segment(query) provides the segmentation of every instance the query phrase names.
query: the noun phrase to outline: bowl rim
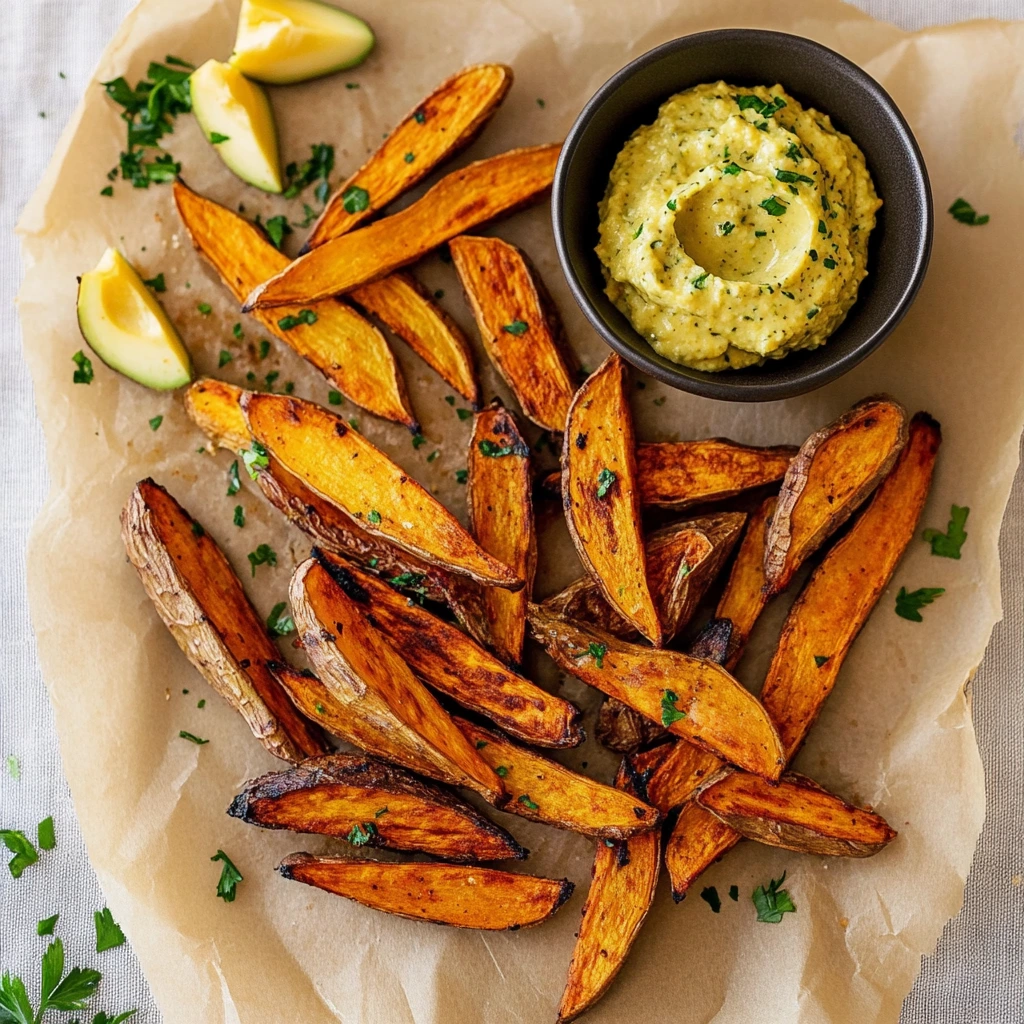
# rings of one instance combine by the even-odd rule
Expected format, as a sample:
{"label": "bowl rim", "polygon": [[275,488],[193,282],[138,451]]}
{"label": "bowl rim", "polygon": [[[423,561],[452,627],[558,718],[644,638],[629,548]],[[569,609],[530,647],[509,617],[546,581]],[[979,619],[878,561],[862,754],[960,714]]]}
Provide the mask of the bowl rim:
{"label": "bowl rim", "polygon": [[[906,118],[885,88],[854,61],[809,37],[767,29],[737,27],[700,31],[671,39],[643,53],[618,70],[595,91],[578,114],[564,140],[554,174],[551,198],[551,216],[555,246],[561,268],[575,301],[591,325],[614,351],[638,368],[671,387],[706,398],[734,402],[761,402],[792,398],[824,386],[854,368],[883,343],[908,312],[921,287],[930,260],[934,230],[934,204],[929,176],[922,152]],[[704,372],[700,378],[687,374],[687,368],[670,369],[624,342],[597,311],[577,275],[570,257],[564,221],[568,169],[593,116],[615,92],[637,72],[675,50],[692,48],[707,42],[752,37],[780,42],[821,57],[838,60],[895,125],[909,159],[907,164],[918,179],[924,198],[925,215],[921,231],[914,236],[914,247],[906,253],[910,264],[908,283],[882,322],[855,348],[788,380],[772,381],[768,376],[763,382],[738,386],[728,380],[727,374]]]}

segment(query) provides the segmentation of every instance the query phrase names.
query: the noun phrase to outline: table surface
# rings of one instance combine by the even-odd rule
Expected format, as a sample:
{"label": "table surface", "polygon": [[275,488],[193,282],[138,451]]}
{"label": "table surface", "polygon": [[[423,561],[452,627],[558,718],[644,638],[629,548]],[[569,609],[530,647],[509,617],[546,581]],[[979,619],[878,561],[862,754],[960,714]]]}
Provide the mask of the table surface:
{"label": "table surface", "polygon": [[[96,966],[105,976],[91,1010],[112,1014],[137,1006],[137,1024],[154,1024],[161,1019],[130,945],[94,954],[93,914],[105,901],[87,857],[68,789],[56,739],[51,708],[38,666],[25,593],[25,549],[28,530],[48,491],[43,443],[13,304],[21,274],[17,242],[11,232],[90,76],[101,51],[132,4],[130,0],[16,0],[0,20],[0,254],[0,432],[6,453],[0,467],[0,646],[0,827],[30,829],[50,813],[54,817],[59,846],[16,882],[0,871],[0,972],[23,976],[34,993],[44,939],[35,938],[35,923],[58,912],[69,964]],[[925,959],[922,972],[903,1008],[900,1024],[1003,1024],[1024,1019],[1024,757],[1024,691],[1019,682],[1024,655],[1024,473],[1018,473],[1001,534],[1004,620],[996,626],[991,645],[972,685],[974,718],[986,776],[987,814],[960,915],[947,926],[934,955]],[[1024,0],[854,0],[861,9],[909,29],[978,17],[1024,18]],[[10,754],[17,758],[21,777],[14,780],[2,766]]]}

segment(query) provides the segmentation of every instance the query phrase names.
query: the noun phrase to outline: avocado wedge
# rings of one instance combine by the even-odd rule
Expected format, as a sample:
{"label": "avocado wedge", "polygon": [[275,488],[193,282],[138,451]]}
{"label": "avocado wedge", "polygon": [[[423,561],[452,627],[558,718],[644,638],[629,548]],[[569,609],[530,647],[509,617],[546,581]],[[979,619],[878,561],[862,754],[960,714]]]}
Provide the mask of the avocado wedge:
{"label": "avocado wedge", "polygon": [[200,126],[228,168],[245,182],[270,193],[280,193],[283,189],[279,158],[276,127],[269,98],[260,86],[251,82],[236,68],[229,64],[210,59],[189,76],[193,111]]}
{"label": "avocado wedge", "polygon": [[160,305],[131,264],[115,248],[108,248],[95,269],[82,275],[79,284],[77,310],[80,329],[86,341],[99,358],[110,367],[141,384],[157,390],[171,390],[188,384],[193,376],[190,356],[175,328]]}
{"label": "avocado wedge", "polygon": [[248,77],[270,84],[292,84],[356,66],[365,60],[375,45],[375,36],[369,25],[355,15],[317,0],[242,0],[235,47],[228,62]]}

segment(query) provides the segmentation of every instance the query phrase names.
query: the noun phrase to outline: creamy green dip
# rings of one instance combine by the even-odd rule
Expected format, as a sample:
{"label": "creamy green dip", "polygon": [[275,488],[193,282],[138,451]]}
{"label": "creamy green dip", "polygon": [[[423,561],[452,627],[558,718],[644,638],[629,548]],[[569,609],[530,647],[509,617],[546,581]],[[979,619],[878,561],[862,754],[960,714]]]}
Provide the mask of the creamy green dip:
{"label": "creamy green dip", "polygon": [[832,126],[828,116],[806,108],[779,87],[739,88],[720,82],[701,85],[671,97],[661,107],[656,121],[635,131],[616,159],[604,199],[600,204],[600,242],[596,250],[605,270],[607,294],[657,352],[678,363],[709,371],[745,367],[822,345],[846,317],[866,272],[868,238],[880,203],[859,146]]}

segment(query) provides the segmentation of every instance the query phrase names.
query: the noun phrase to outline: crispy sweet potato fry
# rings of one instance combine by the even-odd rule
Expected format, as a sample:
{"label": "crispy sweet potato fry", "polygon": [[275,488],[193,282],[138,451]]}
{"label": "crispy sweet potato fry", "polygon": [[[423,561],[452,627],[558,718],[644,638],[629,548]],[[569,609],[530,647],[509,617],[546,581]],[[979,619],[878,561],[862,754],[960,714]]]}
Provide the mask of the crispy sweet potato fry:
{"label": "crispy sweet potato fry", "polygon": [[337,836],[356,845],[427,853],[450,861],[465,862],[526,858],[526,851],[504,830],[450,792],[422,780],[400,768],[364,755],[336,753],[308,760],[288,771],[267,774],[249,782],[228,808],[228,814],[260,827]]}
{"label": "crispy sweet potato fry", "polygon": [[243,389],[229,383],[212,378],[200,378],[186,389],[184,397],[185,411],[209,439],[213,447],[226,449],[236,453],[250,446],[252,438],[240,405]]}
{"label": "crispy sweet potato fry", "polygon": [[[597,844],[591,882],[558,1013],[559,1024],[573,1020],[592,1006],[604,995],[624,962],[652,904],[658,881],[661,839],[657,829],[622,842]],[[636,776],[625,764],[618,770],[615,787],[636,797],[640,796],[635,787]]]}
{"label": "crispy sweet potato fry", "polygon": [[632,645],[588,627],[574,625],[533,604],[528,608],[531,631],[560,668],[623,702],[653,720],[663,722],[672,734],[771,780],[777,779],[783,769],[781,743],[764,709],[754,697],[720,666],[674,651],[654,649]]}
{"label": "crispy sweet potato fry", "polygon": [[520,250],[499,238],[462,235],[450,241],[451,256],[476,321],[485,351],[518,400],[526,416],[541,427],[561,434],[575,390],[576,359],[565,339],[564,329],[550,296]]}
{"label": "crispy sweet potato fry", "polygon": [[731,622],[728,653],[724,663],[728,669],[733,670],[740,660],[755,624],[769,599],[764,586],[764,542],[766,525],[774,510],[777,499],[773,496],[765,500],[750,519],[727,583],[716,610],[716,618]]}
{"label": "crispy sweet potato fry", "polygon": [[254,734],[273,755],[292,761],[323,753],[326,748],[318,729],[298,713],[266,667],[281,656],[244,592],[241,583],[218,546],[165,489],[147,478],[136,485],[121,514],[122,537],[127,553],[156,609],[186,656],[213,687],[242,715]]}
{"label": "crispy sweet potato fry", "polygon": [[851,806],[800,774],[788,773],[777,784],[769,786],[761,779],[746,773],[730,772],[712,786],[696,795],[696,802],[743,836],[765,844],[801,852],[828,856],[867,857],[879,852],[898,835],[880,815]]}
{"label": "crispy sweet potato fry", "polygon": [[459,325],[430,298],[422,287],[412,276],[403,272],[397,272],[381,279],[358,287],[349,294],[351,300],[379,319],[405,342],[458,393],[475,408],[479,405],[480,397],[469,342]]}
{"label": "crispy sweet potato fry", "polygon": [[302,256],[250,293],[243,310],[303,304],[346,292],[410,264],[457,235],[538,199],[551,185],[560,145],[552,144],[514,150],[469,165],[444,177],[417,201],[397,213],[329,241]]}
{"label": "crispy sweet potato fry", "polygon": [[889,471],[907,440],[907,412],[894,400],[881,396],[862,400],[837,420],[812,434],[801,447],[786,473],[776,507],[766,529],[764,569],[767,592],[774,595],[785,589],[804,560],[853,514]]}
{"label": "crispy sweet potato fry", "polygon": [[551,917],[573,892],[574,884],[566,879],[556,880],[474,866],[440,863],[395,863],[316,856],[306,853],[295,853],[284,859],[278,869],[284,877],[309,884],[360,903],[367,907],[410,919],[480,930],[516,930],[541,923]]}
{"label": "crispy sweet potato fry", "polygon": [[502,777],[510,799],[503,809],[529,819],[592,837],[622,840],[654,828],[659,820],[658,812],[639,799],[573,771],[527,748],[511,742],[498,733],[457,717],[455,721],[486,761],[496,770],[503,769]]}
{"label": "crispy sweet potato fry", "polygon": [[524,582],[510,569],[483,551],[444,506],[362,435],[345,424],[343,420],[314,403],[279,395],[245,392],[240,400],[250,431],[275,459],[317,493],[360,521],[367,533],[377,534],[413,554],[452,573],[468,576],[479,582],[517,590]]}
{"label": "crispy sweet potato fry", "polygon": [[414,675],[404,660],[371,622],[362,588],[350,585],[348,594],[321,564],[311,558],[297,568],[290,585],[290,600],[297,629],[305,651],[327,690],[342,704],[356,705],[368,725],[395,733],[395,743],[413,751],[416,757],[438,766],[430,775],[436,777],[439,772],[480,793],[490,802],[500,804],[505,796],[501,780],[476,752],[436,700]]}
{"label": "crispy sweet potato fry", "polygon": [[514,672],[452,624],[441,620],[384,581],[326,553],[314,552],[314,558],[343,586],[365,592],[367,613],[412,670],[430,686],[466,707],[486,716],[510,734],[535,745],[550,747],[577,746],[583,740],[579,710],[571,703],[553,695]]}
{"label": "crispy sweet potato fry", "polygon": [[514,416],[498,403],[475,416],[468,458],[467,496],[471,533],[483,550],[508,566],[525,581],[525,586],[515,593],[488,587],[481,595],[484,626],[490,645],[502,659],[512,665],[521,661],[525,627],[526,606],[531,597],[537,560],[536,536],[531,493],[530,449],[519,432]]}
{"label": "crispy sweet potato fry", "polygon": [[[696,504],[725,500],[748,490],[776,482],[783,477],[797,450],[789,446],[755,447],[740,445],[725,439],[698,441],[641,443],[637,445],[637,481],[641,505],[666,507],[680,510]],[[556,471],[544,479],[543,488],[550,493],[560,494],[561,477]]]}
{"label": "crispy sweet potato fry", "polygon": [[647,565],[636,484],[635,447],[631,409],[625,394],[625,362],[616,354],[611,354],[580,389],[574,399],[567,418],[562,457],[562,480],[563,506],[570,534],[583,564],[601,588],[608,603],[657,648],[663,643],[663,629],[647,580]]}
{"label": "crispy sweet potato fry", "polygon": [[[358,171],[339,186],[316,223],[304,247],[304,252],[347,232],[412,187],[438,166],[458,153],[478,135],[504,99],[513,81],[512,68],[501,64],[478,64],[466,67],[443,82],[414,109],[386,138],[383,144]],[[353,190],[359,188],[366,196],[357,193],[358,202],[352,201]],[[410,152],[415,156],[410,162],[406,155]]]}
{"label": "crispy sweet potato fry", "polygon": [[[894,467],[844,538],[832,549],[810,579],[790,611],[762,692],[762,700],[778,729],[789,761],[795,754],[833,686],[846,653],[883,592],[915,530],[928,493],[941,436],[937,422],[921,412],[910,421],[909,438]],[[675,900],[681,900],[702,871],[738,841],[740,835],[692,800],[684,805],[666,845],[665,858]],[[829,658],[819,665],[814,656]]]}
{"label": "crispy sweet potato fry", "polygon": [[[410,407],[402,373],[381,331],[348,305],[336,300],[316,304],[312,311],[316,321],[307,324],[308,313],[286,330],[283,326],[298,316],[300,308],[255,311],[253,315],[265,330],[286,343],[319,370],[333,386],[354,403],[379,416],[418,430],[418,425]],[[174,195],[179,214],[198,251],[208,260],[237,300],[241,303],[253,288],[289,265],[289,259],[272,245],[260,228],[239,215],[195,193],[179,180],[174,183]]]}

